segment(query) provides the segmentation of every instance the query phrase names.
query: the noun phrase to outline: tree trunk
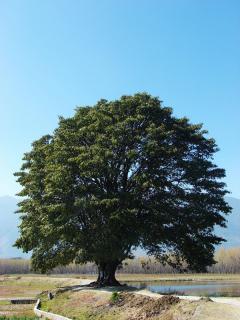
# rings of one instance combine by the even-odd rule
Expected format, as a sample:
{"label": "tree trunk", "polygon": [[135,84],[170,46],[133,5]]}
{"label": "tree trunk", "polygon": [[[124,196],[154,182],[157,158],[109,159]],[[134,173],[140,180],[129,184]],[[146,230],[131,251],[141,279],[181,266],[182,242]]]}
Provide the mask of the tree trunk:
{"label": "tree trunk", "polygon": [[114,262],[110,262],[106,263],[102,263],[98,264],[98,277],[97,281],[92,283],[92,285],[101,286],[120,286],[120,283],[116,280],[115,275],[116,270],[118,265],[118,263]]}

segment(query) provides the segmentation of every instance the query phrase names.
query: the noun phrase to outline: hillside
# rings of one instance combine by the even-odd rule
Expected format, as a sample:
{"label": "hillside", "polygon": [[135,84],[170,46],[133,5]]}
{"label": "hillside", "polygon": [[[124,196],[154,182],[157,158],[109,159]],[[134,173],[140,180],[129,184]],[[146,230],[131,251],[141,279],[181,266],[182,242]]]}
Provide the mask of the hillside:
{"label": "hillside", "polygon": [[7,196],[3,196],[5,197],[0,197],[0,257],[14,257],[23,256],[22,252],[21,251],[17,249],[12,247],[12,245],[17,237],[18,231],[17,224],[18,226],[18,218],[17,214],[13,214],[17,208],[17,199],[13,197]]}
{"label": "hillside", "polygon": [[[17,208],[17,199],[9,196],[0,197],[0,258],[7,257],[22,257],[26,256],[18,249],[11,247],[17,237],[18,231],[17,226],[19,222],[17,214],[14,214],[14,212]],[[232,213],[227,218],[228,222],[228,226],[226,229],[218,228],[217,233],[223,237],[228,241],[222,245],[225,247],[240,247],[240,199],[233,198],[231,197],[227,197],[227,200],[233,209]]]}
{"label": "hillside", "polygon": [[240,247],[240,199],[238,199],[231,197],[227,197],[227,200],[230,205],[233,209],[231,214],[226,218],[228,222],[227,223],[227,228],[218,228],[216,232],[228,241],[222,246],[227,247]]}

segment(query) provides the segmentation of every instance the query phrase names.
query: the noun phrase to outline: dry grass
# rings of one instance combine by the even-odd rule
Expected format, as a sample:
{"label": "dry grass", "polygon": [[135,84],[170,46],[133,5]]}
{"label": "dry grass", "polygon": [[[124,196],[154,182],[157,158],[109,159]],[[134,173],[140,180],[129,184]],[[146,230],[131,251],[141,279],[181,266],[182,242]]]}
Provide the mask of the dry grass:
{"label": "dry grass", "polygon": [[16,276],[18,277],[10,276],[0,276],[0,298],[19,297],[36,297],[40,293],[45,290],[49,290],[65,285],[73,283],[69,278],[67,282],[65,278],[56,278],[38,277],[34,277]]}
{"label": "dry grass", "polygon": [[[117,278],[121,281],[156,281],[160,280],[169,281],[202,281],[207,280],[205,281],[214,280],[227,280],[240,281],[240,274],[212,274],[208,273],[202,274],[123,274],[119,273],[118,275],[117,273]],[[83,275],[86,277],[87,279],[87,275]]]}
{"label": "dry grass", "polygon": [[[156,317],[170,309],[176,302],[177,304],[179,299],[168,296],[159,299],[147,297],[130,293],[119,293],[120,298],[114,303],[111,302],[111,293],[91,290],[92,291],[84,290],[83,291],[63,293],[56,296],[54,300],[50,301],[46,299],[42,304],[42,310],[49,311],[56,313],[72,318],[72,319],[85,320],[89,319],[94,320],[135,320],[156,319]],[[171,299],[176,300],[172,304]]]}
{"label": "dry grass", "polygon": [[96,305],[101,305],[101,301],[105,302],[108,299],[105,297],[111,294],[101,293],[77,292],[75,293],[64,293],[60,294],[53,300],[49,301],[45,299],[41,299],[42,301],[41,309],[52,312],[67,316],[71,318],[83,318],[90,314],[90,309]]}
{"label": "dry grass", "polygon": [[[156,274],[134,273],[122,273],[118,272],[115,277],[120,281],[157,281],[161,280],[168,281],[188,281],[221,280],[229,280],[240,281],[240,274],[223,274],[215,273],[217,274],[211,273],[200,273],[168,274]],[[48,276],[49,279],[54,278],[62,279],[60,278],[69,279],[79,279],[79,280],[83,279],[96,280],[97,276],[96,274],[65,274],[61,275],[57,274],[53,274]],[[32,275],[24,275],[24,277],[40,277],[42,278],[47,276]]]}
{"label": "dry grass", "polygon": [[[121,273],[141,274],[141,273],[150,274],[159,274],[174,273],[174,269],[167,265],[163,265],[157,261],[152,257],[148,257],[144,256],[142,257],[137,257],[123,261],[123,268],[121,269]],[[235,274],[240,273],[240,248],[239,247],[235,248],[221,248],[216,251],[215,255],[215,259],[217,263],[208,269],[210,273],[219,273],[223,274],[226,273],[230,274],[233,273]],[[0,274],[25,274],[31,272],[31,261],[26,259],[0,259]],[[72,263],[66,266],[59,266],[54,269],[52,273],[59,274],[91,274],[96,273],[97,269],[95,263],[77,264]]]}
{"label": "dry grass", "polygon": [[[63,278],[41,277],[34,276],[34,277],[26,276],[0,276],[0,298],[25,297],[35,297],[43,291],[48,290],[52,290],[62,286],[68,285],[72,285],[76,280],[67,279]],[[18,304],[14,305],[6,300],[0,300],[0,316],[19,316],[17,317],[23,316],[34,317],[33,309],[34,305],[32,304],[22,305]]]}
{"label": "dry grass", "polygon": [[[137,306],[133,307],[127,303],[122,306],[111,306],[111,292],[105,292],[94,290],[85,290],[73,291],[69,290],[63,293],[58,293],[56,298],[50,301],[44,300],[42,307],[46,310],[51,311],[79,320],[84,320],[88,319],[95,320],[117,320],[134,319],[134,315],[140,312]],[[75,286],[80,284],[80,279],[95,279],[94,275],[55,276],[0,276],[0,298],[19,297],[35,297],[43,291],[49,290],[54,291],[60,287]],[[220,320],[230,320],[240,319],[240,308],[235,308],[231,306],[216,303],[181,301],[181,303],[166,310],[165,314],[151,319],[171,320],[175,319],[184,320]],[[118,274],[117,277],[122,282],[126,281],[149,280],[170,280],[179,281],[192,280],[196,281],[211,280],[230,280],[235,281],[240,280],[240,275],[198,274],[167,275],[125,274]],[[12,305],[8,302],[4,301],[0,301],[0,315],[15,316],[33,316],[33,305]],[[46,292],[44,295],[46,299]]]}
{"label": "dry grass", "polygon": [[7,316],[7,317],[11,316],[24,317],[34,317],[33,309],[34,305],[32,304],[26,305],[22,305],[18,304],[14,305],[9,301],[0,301],[0,317],[3,316]]}
{"label": "dry grass", "polygon": [[[0,298],[19,297],[36,297],[40,292],[48,290],[52,290],[59,287],[72,285],[76,285],[80,284],[80,279],[88,279],[92,280],[96,279],[96,275],[77,275],[53,276],[55,275],[47,276],[33,276],[29,275],[19,276],[8,276],[0,276]],[[166,281],[164,280],[173,281],[202,281],[217,280],[240,281],[240,274],[170,274],[155,275],[157,274],[120,274],[120,273],[116,275],[120,282],[141,281],[160,281],[158,280]]]}
{"label": "dry grass", "polygon": [[[219,280],[240,281],[240,274],[214,274],[210,273],[198,274],[139,274],[135,274],[117,273],[116,278],[121,282],[128,281],[126,282],[135,281],[161,281],[159,280],[168,281],[209,281],[213,280],[214,281]],[[95,280],[97,276],[92,274],[80,274],[78,275],[73,274],[69,275],[63,275],[66,277],[77,279],[86,279]],[[55,277],[59,277],[59,275],[55,275]],[[53,274],[52,277],[54,277]]]}
{"label": "dry grass", "polygon": [[111,293],[92,290],[84,290],[76,292],[69,291],[64,293],[59,293],[52,301],[45,300],[42,305],[42,309],[67,316],[73,319],[80,320],[143,320],[147,319],[152,320],[195,320],[240,320],[240,309],[233,306],[211,302],[205,300],[199,301],[177,301],[177,299],[170,296],[160,298],[156,298],[132,294],[133,293],[119,293],[120,298],[116,300],[116,303],[111,303]]}

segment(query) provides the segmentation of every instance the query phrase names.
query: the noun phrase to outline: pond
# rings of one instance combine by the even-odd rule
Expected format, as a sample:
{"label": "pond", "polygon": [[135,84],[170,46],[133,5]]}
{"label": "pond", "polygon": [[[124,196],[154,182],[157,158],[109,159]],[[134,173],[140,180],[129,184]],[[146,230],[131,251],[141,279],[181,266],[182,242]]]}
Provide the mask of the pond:
{"label": "pond", "polygon": [[127,283],[129,286],[136,287],[140,289],[147,289],[153,292],[164,294],[192,295],[193,296],[215,296],[215,297],[219,296],[240,297],[240,282],[232,281],[219,280],[217,281],[143,281],[129,282]]}

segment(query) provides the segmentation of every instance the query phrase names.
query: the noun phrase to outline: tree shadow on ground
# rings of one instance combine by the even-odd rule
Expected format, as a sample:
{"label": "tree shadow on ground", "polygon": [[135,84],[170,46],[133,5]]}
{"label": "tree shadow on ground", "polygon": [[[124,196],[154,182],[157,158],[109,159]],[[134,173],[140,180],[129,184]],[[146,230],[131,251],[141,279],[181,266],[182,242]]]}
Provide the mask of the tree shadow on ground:
{"label": "tree shadow on ground", "polygon": [[119,292],[133,292],[139,290],[138,288],[126,285],[127,284],[124,284],[120,286],[92,286],[88,284],[86,286],[86,284],[84,285],[76,285],[60,287],[56,290],[56,293],[63,293],[69,291],[78,292],[76,291],[89,290],[94,290],[112,292],[118,291]]}

